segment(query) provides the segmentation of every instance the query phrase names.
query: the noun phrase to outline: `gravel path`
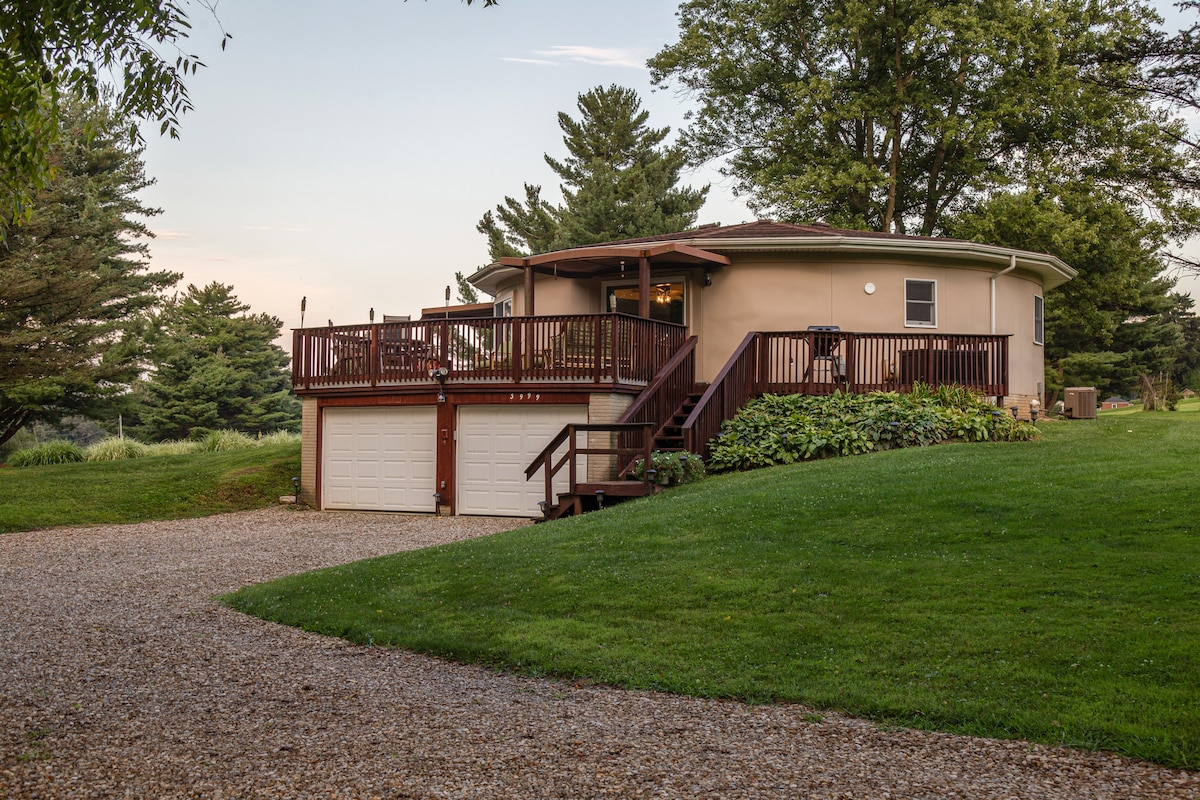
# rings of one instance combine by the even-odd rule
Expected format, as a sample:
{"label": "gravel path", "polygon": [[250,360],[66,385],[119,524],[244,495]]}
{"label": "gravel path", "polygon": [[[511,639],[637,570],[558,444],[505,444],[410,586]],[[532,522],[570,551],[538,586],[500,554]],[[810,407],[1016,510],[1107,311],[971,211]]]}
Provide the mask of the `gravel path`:
{"label": "gravel path", "polygon": [[750,706],[499,675],[398,651],[364,648],[248,618],[219,606],[211,598],[245,584],[320,566],[495,532],[516,521],[306,512],[282,508],[196,520],[0,535],[0,797],[7,798],[385,798],[593,798],[597,797],[834,798],[1199,798],[1200,774],[1171,771],[1110,756],[966,737],[880,729],[871,723],[829,714],[822,721],[796,706]]}

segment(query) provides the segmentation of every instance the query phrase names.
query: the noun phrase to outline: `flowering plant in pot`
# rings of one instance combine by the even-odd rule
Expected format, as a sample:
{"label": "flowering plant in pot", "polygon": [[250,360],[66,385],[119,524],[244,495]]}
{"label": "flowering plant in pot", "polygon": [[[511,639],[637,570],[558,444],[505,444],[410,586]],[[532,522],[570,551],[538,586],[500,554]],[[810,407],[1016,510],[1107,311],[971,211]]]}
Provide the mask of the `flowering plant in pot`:
{"label": "flowering plant in pot", "polygon": [[[700,456],[684,451],[653,451],[650,457],[650,467],[655,473],[652,480],[664,486],[681,484],[698,480],[706,474],[704,464]],[[639,458],[634,464],[633,475],[639,479],[645,479],[646,466],[643,459]]]}

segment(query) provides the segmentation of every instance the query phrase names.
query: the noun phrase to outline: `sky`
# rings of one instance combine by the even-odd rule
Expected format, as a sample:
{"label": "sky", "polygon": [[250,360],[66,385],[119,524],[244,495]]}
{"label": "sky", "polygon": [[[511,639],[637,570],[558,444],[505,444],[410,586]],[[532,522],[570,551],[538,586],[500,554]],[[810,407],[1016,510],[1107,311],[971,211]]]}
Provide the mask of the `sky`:
{"label": "sky", "polygon": [[[672,88],[652,88],[645,60],[679,37],[674,0],[503,0],[494,8],[452,0],[225,0],[216,5],[216,18],[192,3],[193,36],[182,47],[208,65],[187,80],[194,110],[183,117],[181,139],[160,138],[154,125],[145,126],[147,174],[157,182],[143,193],[143,201],[164,211],[153,219],[152,267],[184,273],[180,287],[223,282],[255,313],[266,312],[283,320],[283,345],[290,346],[288,329],[301,326],[301,299],[307,297],[304,325],[355,324],[386,314],[419,316],[421,308],[441,305],[457,271],[468,274],[488,262],[486,240],[474,227],[484,212],[509,196],[522,197],[524,182],[543,185],[543,197],[557,203],[562,194],[542,154],[565,155],[557,114],[562,110],[577,118],[576,96],[596,86],[618,84],[638,91],[652,126],[682,130],[691,101]],[[712,187],[697,222],[735,224],[756,217],[712,165],[683,174],[682,184]],[[1200,298],[1200,280],[1179,284]],[[221,52],[222,29],[233,37]]]}

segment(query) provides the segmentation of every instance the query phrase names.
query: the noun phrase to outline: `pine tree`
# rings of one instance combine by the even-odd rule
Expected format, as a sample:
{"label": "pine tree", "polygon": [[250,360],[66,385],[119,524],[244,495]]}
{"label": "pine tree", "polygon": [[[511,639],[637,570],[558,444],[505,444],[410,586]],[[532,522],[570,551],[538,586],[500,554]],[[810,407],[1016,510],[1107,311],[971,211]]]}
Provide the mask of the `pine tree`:
{"label": "pine tree", "polygon": [[172,272],[149,272],[148,231],[143,219],[159,212],[142,206],[136,194],[149,184],[140,157],[142,149],[129,145],[127,121],[107,107],[78,101],[66,102],[56,117],[62,126],[49,160],[55,168],[53,179],[39,191],[30,190],[29,216],[0,247],[0,444],[33,420],[54,420],[65,414],[98,415],[104,402],[121,394],[137,375],[142,346],[129,334],[133,322],[162,299],[160,293],[180,278]]}
{"label": "pine tree", "polygon": [[524,203],[508,196],[493,212],[487,212],[476,227],[489,238],[489,252],[492,259],[683,230],[693,225],[709,188],[677,187],[686,158],[677,148],[663,145],[670,128],[653,129],[647,126],[648,115],[634,90],[614,85],[596,88],[577,97],[578,120],[561,111],[557,117],[568,154],[562,161],[545,154],[546,163],[560,179],[565,203],[557,208],[540,198],[541,186],[526,184]]}
{"label": "pine tree", "polygon": [[300,404],[291,392],[287,354],[273,341],[279,334],[283,321],[267,314],[247,314],[249,307],[238,300],[231,287],[215,282],[201,288],[189,284],[185,293],[169,302],[151,323],[152,373],[139,389],[142,396],[141,433],[149,439],[193,438],[218,429],[235,429],[250,434],[299,429]]}

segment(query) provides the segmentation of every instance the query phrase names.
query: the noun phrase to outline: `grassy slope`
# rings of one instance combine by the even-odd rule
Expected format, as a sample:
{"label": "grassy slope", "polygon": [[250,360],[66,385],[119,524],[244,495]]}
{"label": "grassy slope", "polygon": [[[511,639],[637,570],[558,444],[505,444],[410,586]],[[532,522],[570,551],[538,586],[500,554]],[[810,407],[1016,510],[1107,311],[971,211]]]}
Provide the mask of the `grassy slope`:
{"label": "grassy slope", "polygon": [[616,685],[764,701],[794,701],[910,726],[1108,749],[1177,766],[1200,767],[1200,516],[1195,512],[1194,467],[1200,448],[1200,419],[1163,414],[1044,425],[1045,438],[1033,444],[955,445],[820,462],[720,477],[595,514],[447,547],[380,558],[245,589],[229,599],[238,609],[321,632],[537,673],[589,677]]}
{"label": "grassy slope", "polygon": [[241,451],[170,456],[45,467],[0,469],[0,533],[56,526],[135,522],[150,519],[165,519],[202,516],[215,513],[261,507],[277,503],[279,495],[292,494],[291,476],[299,474],[299,444],[263,446]]}

